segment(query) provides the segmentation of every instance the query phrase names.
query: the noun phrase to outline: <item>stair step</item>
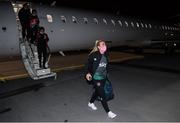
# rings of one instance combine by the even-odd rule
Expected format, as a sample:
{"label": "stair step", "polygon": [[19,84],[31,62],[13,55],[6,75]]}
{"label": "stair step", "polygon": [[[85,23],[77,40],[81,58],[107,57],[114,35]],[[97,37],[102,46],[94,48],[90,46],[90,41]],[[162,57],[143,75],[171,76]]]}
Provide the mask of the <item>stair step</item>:
{"label": "stair step", "polygon": [[[55,77],[55,80],[57,75],[57,74],[53,72],[51,72],[50,68],[44,69],[39,68],[39,61],[38,56],[37,47],[33,45],[31,45],[31,48],[28,42],[26,41],[21,41],[23,39],[20,39],[21,42],[20,43],[20,48],[23,62],[24,62],[25,67],[32,79],[36,80],[50,77]],[[46,62],[46,66],[48,67],[48,65]]]}
{"label": "stair step", "polygon": [[49,73],[51,74],[48,74],[36,77],[32,78],[35,80],[47,78],[51,77],[55,77],[56,80],[57,74],[53,72]]}
{"label": "stair step", "polygon": [[50,74],[51,70],[50,72],[50,68],[46,68],[48,69],[38,69],[37,72],[37,76],[42,76],[43,75]]}
{"label": "stair step", "polygon": [[34,69],[37,69],[35,70],[40,69],[39,66],[39,64],[34,64]]}

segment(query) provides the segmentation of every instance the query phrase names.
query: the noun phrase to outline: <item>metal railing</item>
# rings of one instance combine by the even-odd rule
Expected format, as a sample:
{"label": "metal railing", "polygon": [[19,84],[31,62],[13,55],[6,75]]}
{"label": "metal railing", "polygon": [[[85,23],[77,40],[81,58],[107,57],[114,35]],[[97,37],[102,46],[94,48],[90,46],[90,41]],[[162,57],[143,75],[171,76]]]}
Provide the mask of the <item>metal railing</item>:
{"label": "metal railing", "polygon": [[[53,72],[51,72],[50,68],[44,69],[40,68],[39,65],[38,55],[37,51],[37,47],[33,44],[32,44],[25,38],[26,39],[22,39],[21,32],[21,30],[19,30],[19,38],[20,36],[19,41],[20,51],[22,56],[22,60],[27,71],[31,78],[35,80],[51,77],[55,77],[55,80],[57,75],[57,74]],[[50,50],[48,47],[49,56],[48,54],[48,59],[46,65],[48,68],[48,63],[50,59]]]}

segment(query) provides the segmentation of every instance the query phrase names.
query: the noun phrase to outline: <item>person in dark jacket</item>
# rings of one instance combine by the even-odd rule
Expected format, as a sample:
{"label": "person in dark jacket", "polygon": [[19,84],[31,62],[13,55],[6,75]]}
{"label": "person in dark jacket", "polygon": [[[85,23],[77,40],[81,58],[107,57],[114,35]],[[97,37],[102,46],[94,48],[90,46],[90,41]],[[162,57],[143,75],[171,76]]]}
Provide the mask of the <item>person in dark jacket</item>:
{"label": "person in dark jacket", "polygon": [[24,3],[26,4],[23,4],[23,8],[21,8],[18,14],[18,17],[20,21],[22,29],[22,36],[24,40],[25,36],[28,40],[29,38],[29,31],[30,29],[29,22],[31,14],[30,9],[28,3]]}
{"label": "person in dark jacket", "polygon": [[93,93],[89,103],[88,102],[88,106],[94,110],[97,110],[97,108],[94,104],[94,101],[98,99],[99,97],[103,107],[108,115],[109,118],[113,118],[116,117],[116,114],[111,111],[110,110],[108,106],[104,89],[105,83],[107,80],[107,76],[108,70],[107,72],[108,62],[107,52],[106,54],[107,47],[105,41],[99,40],[97,40],[94,48],[91,52],[89,56],[87,65],[86,66],[86,78],[88,81],[92,81],[93,85],[95,89],[94,93]]}
{"label": "person in dark jacket", "polygon": [[40,23],[38,16],[37,17],[37,12],[34,8],[32,11],[32,14],[30,18],[30,43],[32,43],[33,44],[37,36],[39,25],[39,21]]}
{"label": "person in dark jacket", "polygon": [[[39,67],[42,68],[46,69],[45,63],[46,63],[47,56],[47,52],[48,44],[47,44],[49,40],[48,36],[45,32],[45,31],[44,27],[40,27],[39,30],[39,34],[38,32],[36,42],[38,53],[39,63]],[[43,57],[43,66],[42,63],[42,55]]]}

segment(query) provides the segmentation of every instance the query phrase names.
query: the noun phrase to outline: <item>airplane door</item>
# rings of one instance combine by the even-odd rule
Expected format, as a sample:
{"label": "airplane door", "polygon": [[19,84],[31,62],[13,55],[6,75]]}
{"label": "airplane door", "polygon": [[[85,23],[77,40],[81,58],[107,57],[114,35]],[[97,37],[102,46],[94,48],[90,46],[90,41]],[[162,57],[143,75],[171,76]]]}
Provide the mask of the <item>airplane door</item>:
{"label": "airplane door", "polygon": [[13,7],[10,1],[0,1],[0,57],[4,55],[10,55],[17,54],[19,51],[19,42],[18,30],[17,25],[15,11],[14,13]]}

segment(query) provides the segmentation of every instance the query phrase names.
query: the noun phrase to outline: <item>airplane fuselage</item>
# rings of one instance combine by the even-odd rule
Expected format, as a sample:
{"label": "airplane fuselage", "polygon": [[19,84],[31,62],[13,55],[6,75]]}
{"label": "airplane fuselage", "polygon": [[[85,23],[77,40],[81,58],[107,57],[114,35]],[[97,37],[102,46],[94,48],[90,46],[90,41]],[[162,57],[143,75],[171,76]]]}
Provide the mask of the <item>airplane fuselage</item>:
{"label": "airplane fuselage", "polygon": [[[41,5],[32,3],[32,8],[35,8],[37,10],[40,21],[40,26],[46,27],[44,28],[49,37],[49,46],[52,52],[74,50],[89,49],[93,47],[95,40],[102,39],[107,41],[111,41],[110,46],[120,46],[124,45],[135,46],[147,46],[153,43],[176,42],[180,41],[180,28],[176,26],[171,24],[154,21],[124,17],[108,14],[88,11],[68,8],[55,6]],[[19,31],[17,14],[14,10],[18,4],[15,5],[8,1],[1,1],[0,8],[1,13],[0,16],[1,19],[0,24],[1,29],[0,32],[1,42],[0,49],[0,57],[6,56],[17,55],[19,54],[19,43],[20,33]]]}

